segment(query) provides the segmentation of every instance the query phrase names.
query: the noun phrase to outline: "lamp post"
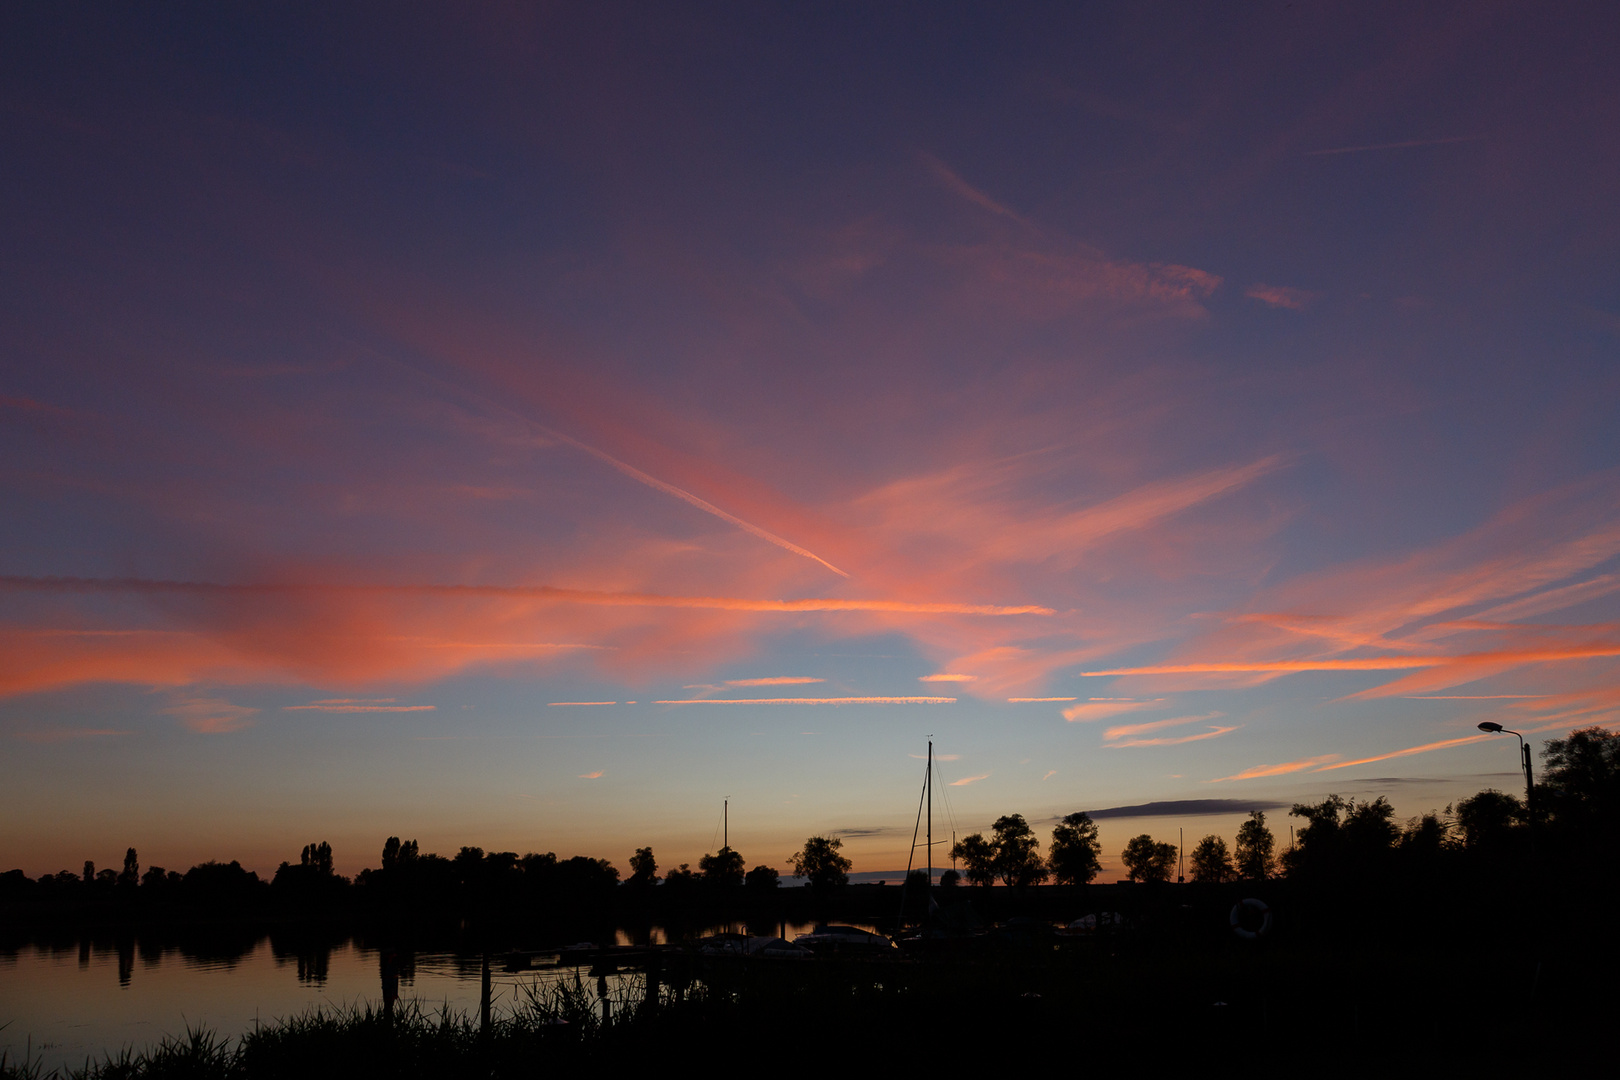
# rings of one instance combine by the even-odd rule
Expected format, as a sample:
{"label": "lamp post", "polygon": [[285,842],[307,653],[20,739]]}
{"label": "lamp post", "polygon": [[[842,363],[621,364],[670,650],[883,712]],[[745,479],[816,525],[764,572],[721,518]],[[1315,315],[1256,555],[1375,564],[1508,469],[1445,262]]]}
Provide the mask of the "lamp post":
{"label": "lamp post", "polygon": [[1526,783],[1526,806],[1527,814],[1531,809],[1533,798],[1533,790],[1531,752],[1520,733],[1504,728],[1501,724],[1485,721],[1477,725],[1480,730],[1489,733],[1504,733],[1513,734],[1519,739],[1521,754],[1521,761]]}

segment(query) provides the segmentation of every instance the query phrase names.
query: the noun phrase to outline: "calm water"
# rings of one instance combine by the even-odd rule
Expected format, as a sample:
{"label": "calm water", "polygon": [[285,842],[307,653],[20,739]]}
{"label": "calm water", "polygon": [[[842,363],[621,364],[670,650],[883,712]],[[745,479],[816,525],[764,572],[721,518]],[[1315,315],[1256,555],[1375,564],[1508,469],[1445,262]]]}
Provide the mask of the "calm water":
{"label": "calm water", "polygon": [[[141,1049],[200,1025],[225,1036],[237,1036],[265,1023],[318,1008],[378,1004],[382,1001],[382,954],[348,940],[328,947],[289,949],[266,936],[225,956],[211,956],[168,943],[157,945],[131,938],[120,945],[82,941],[63,947],[29,944],[0,956],[0,1050],[15,1062],[29,1052],[47,1067],[79,1066],[125,1048]],[[399,956],[399,995],[402,1002],[415,1000],[429,1014],[444,1009],[475,1015],[479,1005],[481,960],[437,951]],[[574,976],[573,968],[506,974],[497,969],[493,975],[492,1002],[497,1014],[527,1000],[524,988]],[[611,979],[610,994],[626,991],[625,980],[640,981],[637,975]],[[807,924],[787,926],[788,939],[813,927]],[[621,931],[618,944],[632,943]],[[655,928],[653,942],[664,938]]]}

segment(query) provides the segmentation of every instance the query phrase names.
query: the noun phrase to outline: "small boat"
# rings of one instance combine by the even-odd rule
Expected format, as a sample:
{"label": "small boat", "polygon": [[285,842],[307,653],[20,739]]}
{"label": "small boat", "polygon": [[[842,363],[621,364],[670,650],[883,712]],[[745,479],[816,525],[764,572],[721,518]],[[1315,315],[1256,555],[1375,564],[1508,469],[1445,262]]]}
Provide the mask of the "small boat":
{"label": "small boat", "polygon": [[810,933],[796,936],[793,944],[819,952],[863,951],[887,951],[895,948],[894,943],[883,935],[851,926],[821,924]]}
{"label": "small boat", "polygon": [[704,956],[740,956],[773,959],[804,959],[813,955],[809,949],[801,945],[788,942],[780,937],[754,936],[739,934],[718,934],[700,940],[697,951]]}

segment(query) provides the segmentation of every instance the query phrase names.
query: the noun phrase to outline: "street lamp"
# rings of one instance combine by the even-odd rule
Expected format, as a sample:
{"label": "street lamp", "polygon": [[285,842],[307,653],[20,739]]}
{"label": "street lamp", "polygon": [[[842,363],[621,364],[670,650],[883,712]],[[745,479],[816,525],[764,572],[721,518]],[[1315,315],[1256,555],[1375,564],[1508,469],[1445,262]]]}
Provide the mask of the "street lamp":
{"label": "street lamp", "polygon": [[1519,740],[1521,752],[1521,760],[1526,782],[1526,809],[1529,810],[1533,797],[1532,767],[1530,750],[1520,733],[1505,728],[1499,723],[1485,721],[1477,725],[1480,730],[1489,733],[1503,733],[1514,734]]}

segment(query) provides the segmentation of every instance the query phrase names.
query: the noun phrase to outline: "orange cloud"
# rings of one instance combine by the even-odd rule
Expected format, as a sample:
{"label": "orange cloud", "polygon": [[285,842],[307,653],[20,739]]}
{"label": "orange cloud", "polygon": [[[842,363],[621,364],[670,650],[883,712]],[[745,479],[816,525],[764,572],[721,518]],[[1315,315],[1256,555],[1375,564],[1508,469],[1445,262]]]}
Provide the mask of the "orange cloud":
{"label": "orange cloud", "polygon": [[1011,697],[1006,699],[1010,703],[1049,703],[1070,702],[1077,701],[1078,697]]}
{"label": "orange cloud", "polygon": [[581,774],[578,778],[590,780],[599,779],[605,775],[604,771],[599,770],[594,772],[586,774]]}
{"label": "orange cloud", "polygon": [[1435,742],[1365,758],[1328,765],[1312,770],[1318,772],[1327,771],[1393,759],[1476,742],[1492,738],[1492,734],[1483,733],[1453,739]]}
{"label": "orange cloud", "polygon": [[1251,779],[1287,774],[1311,769],[1338,758],[1338,754],[1328,754],[1286,763],[1256,766],[1233,775],[1208,781],[1212,783]]}
{"label": "orange cloud", "polygon": [[1090,722],[1129,712],[1160,709],[1164,707],[1164,698],[1139,701],[1111,699],[1094,699],[1086,704],[1073,706],[1062,711],[1063,718],[1070,722]]}
{"label": "orange cloud", "polygon": [[1148,732],[1195,723],[1205,722],[1223,717],[1225,713],[1214,712],[1206,714],[1178,717],[1148,722],[1111,727],[1105,730],[1103,737],[1105,741],[1111,741],[1116,739]]}
{"label": "orange cloud", "polygon": [[[1037,605],[996,605],[888,600],[821,598],[793,600],[772,600],[725,597],[673,596],[649,593],[600,591],[537,586],[458,585],[397,585],[268,583],[231,585],[213,583],[135,579],[106,579],[0,576],[0,588],[66,592],[131,592],[204,596],[213,595],[412,596],[509,598],[590,605],[672,607],[754,612],[880,612],[926,614],[1003,615],[1052,615],[1054,610]],[[587,645],[524,643],[520,647],[567,648],[591,648]]]}
{"label": "orange cloud", "polygon": [[934,683],[941,682],[963,683],[974,681],[977,677],[969,674],[951,673],[939,673],[919,677],[918,681]]}
{"label": "orange cloud", "polygon": [[1369,658],[1255,662],[1212,662],[1158,665],[1082,672],[1084,676],[1110,676],[1246,672],[1285,673],[1323,671],[1374,671],[1451,666],[1496,666],[1620,656],[1620,644],[1596,644],[1565,648],[1508,650],[1472,654],[1416,656],[1393,656]]}
{"label": "orange cloud", "polygon": [[581,701],[579,702],[549,702],[548,705],[553,707],[562,706],[585,706],[608,705],[616,705],[617,701],[595,701],[587,702]]}
{"label": "orange cloud", "polygon": [[1104,744],[1109,748],[1123,748],[1177,745],[1196,741],[1200,741],[1223,736],[1239,729],[1240,725],[1231,726],[1212,726],[1211,730],[1198,734],[1175,737],[1160,737],[1145,739],[1128,739]]}
{"label": "orange cloud", "polygon": [[988,778],[991,774],[981,774],[973,776],[967,777],[952,782],[947,786],[966,786],[981,780]]}

